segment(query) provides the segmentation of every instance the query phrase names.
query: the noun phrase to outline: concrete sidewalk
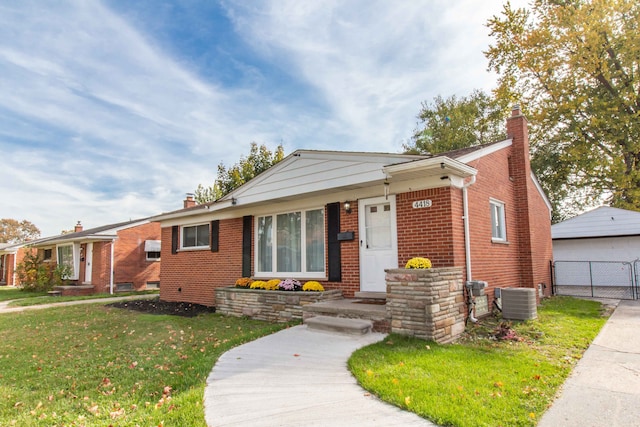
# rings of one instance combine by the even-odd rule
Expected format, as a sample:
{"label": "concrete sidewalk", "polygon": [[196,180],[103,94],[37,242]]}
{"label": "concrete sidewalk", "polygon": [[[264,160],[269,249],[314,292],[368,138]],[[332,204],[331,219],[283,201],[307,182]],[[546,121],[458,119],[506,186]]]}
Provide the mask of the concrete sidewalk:
{"label": "concrete sidewalk", "polygon": [[103,302],[106,304],[114,302],[129,300],[157,298],[157,295],[151,294],[146,294],[144,295],[134,295],[117,297],[113,297],[90,299],[59,302],[55,302],[55,297],[51,297],[52,301],[51,303],[27,306],[23,306],[9,307],[8,305],[12,300],[0,302],[0,314],[7,313],[23,312],[23,311],[43,309],[59,306],[65,306],[86,304],[99,303]]}
{"label": "concrete sidewalk", "polygon": [[208,426],[306,426],[435,426],[413,413],[407,412],[379,400],[361,388],[347,368],[347,360],[356,349],[382,340],[385,334],[373,333],[357,336],[311,330],[304,324],[259,339],[235,348],[223,354],[215,365],[208,379],[204,397],[205,417]]}
{"label": "concrete sidewalk", "polygon": [[640,301],[621,301],[601,331],[586,352],[562,387],[560,394],[551,407],[542,417],[538,427],[580,427],[591,426],[624,427],[640,425]]}

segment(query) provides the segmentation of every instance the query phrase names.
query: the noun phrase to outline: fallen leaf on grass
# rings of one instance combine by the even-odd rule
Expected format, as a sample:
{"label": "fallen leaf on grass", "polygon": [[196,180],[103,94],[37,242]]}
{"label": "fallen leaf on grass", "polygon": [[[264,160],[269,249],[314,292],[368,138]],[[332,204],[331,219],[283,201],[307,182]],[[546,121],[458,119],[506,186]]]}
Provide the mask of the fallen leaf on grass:
{"label": "fallen leaf on grass", "polygon": [[124,409],[122,408],[117,409],[117,410],[110,412],[110,417],[113,419],[117,418],[123,415],[124,415]]}

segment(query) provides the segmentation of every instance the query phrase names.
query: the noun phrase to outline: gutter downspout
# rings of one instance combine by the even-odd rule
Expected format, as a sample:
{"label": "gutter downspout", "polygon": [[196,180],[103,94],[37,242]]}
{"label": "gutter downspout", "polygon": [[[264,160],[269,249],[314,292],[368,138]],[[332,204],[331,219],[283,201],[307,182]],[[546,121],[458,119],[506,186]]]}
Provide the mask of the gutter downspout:
{"label": "gutter downspout", "polygon": [[[463,214],[464,236],[465,249],[466,275],[466,280],[467,282],[472,280],[471,262],[471,246],[470,239],[469,220],[468,197],[467,188],[476,182],[476,176],[472,175],[470,181],[466,183],[461,187],[463,195]],[[468,304],[468,317],[474,324],[479,320],[472,315],[473,311],[472,307],[474,303],[470,295],[471,289],[465,286],[467,293],[469,296],[467,304]]]}
{"label": "gutter downspout", "polygon": [[110,264],[110,294],[113,295],[114,291],[114,252],[115,240],[114,238],[111,242]]}
{"label": "gutter downspout", "polygon": [[469,218],[468,201],[468,195],[467,188],[472,185],[476,182],[476,176],[472,174],[471,180],[467,183],[462,186],[463,200],[463,218],[464,230],[465,252],[466,263],[467,281],[471,281],[472,279],[471,265],[470,244]]}

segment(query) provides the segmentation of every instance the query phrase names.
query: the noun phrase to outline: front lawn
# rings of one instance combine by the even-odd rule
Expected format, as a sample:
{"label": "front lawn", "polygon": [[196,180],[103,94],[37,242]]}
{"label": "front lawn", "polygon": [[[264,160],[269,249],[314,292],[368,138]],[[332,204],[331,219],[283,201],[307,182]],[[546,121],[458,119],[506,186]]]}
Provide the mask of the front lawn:
{"label": "front lawn", "polygon": [[45,296],[48,294],[45,292],[27,292],[23,291],[19,288],[14,287],[10,286],[2,286],[0,289],[0,301],[5,301],[24,298],[29,298],[36,297]]}
{"label": "front lawn", "polygon": [[112,425],[143,426],[205,426],[202,403],[205,381],[217,358],[232,347],[278,330],[286,326],[212,314],[207,314],[192,318],[146,314],[91,304],[0,315],[0,426],[108,426]]}
{"label": "front lawn", "polygon": [[[349,367],[363,387],[387,402],[416,413],[442,426],[533,426],[552,401],[558,389],[606,321],[600,303],[564,297],[555,297],[544,301],[538,308],[538,319],[525,322],[502,323],[489,319],[468,327],[469,334],[459,344],[445,345],[390,334],[383,342],[358,350],[349,361]],[[495,339],[498,330],[506,339]]]}

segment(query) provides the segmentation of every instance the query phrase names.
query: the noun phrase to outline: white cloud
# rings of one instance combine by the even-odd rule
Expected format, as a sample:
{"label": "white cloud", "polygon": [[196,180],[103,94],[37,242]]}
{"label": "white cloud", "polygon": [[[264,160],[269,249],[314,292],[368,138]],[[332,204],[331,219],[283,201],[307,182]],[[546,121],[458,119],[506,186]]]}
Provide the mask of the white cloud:
{"label": "white cloud", "polygon": [[[259,2],[229,1],[224,3],[238,33],[261,59],[254,64],[237,62],[247,79],[232,87],[225,87],[216,76],[208,78],[187,67],[190,62],[173,58],[157,40],[97,1],[51,3],[27,0],[0,7],[0,149],[8,166],[0,168],[0,216],[31,220],[50,236],[82,219],[86,228],[180,208],[183,195],[201,183],[211,183],[218,163],[233,164],[247,151],[249,142],[283,143],[287,152],[300,148],[395,151],[410,137],[421,102],[437,95],[467,94],[474,88],[488,88],[494,80],[485,72],[486,64],[481,52],[487,46],[485,19],[499,11],[499,2],[490,1],[317,1],[282,0]],[[257,67],[261,60],[279,69],[293,83],[291,87],[269,87],[270,81]]]}
{"label": "white cloud", "polygon": [[245,2],[226,3],[239,33],[244,35],[255,48],[273,61],[283,61],[287,67],[292,67],[292,74],[299,75],[316,88],[331,110],[333,133],[343,130],[349,144],[355,149],[373,149],[387,151],[400,149],[400,143],[410,137],[421,102],[440,94],[444,96],[469,94],[474,88],[490,89],[495,79],[485,72],[486,64],[482,52],[488,45],[486,19],[499,12],[499,2],[455,1],[348,1],[303,2],[276,0],[261,6],[247,6]]}

